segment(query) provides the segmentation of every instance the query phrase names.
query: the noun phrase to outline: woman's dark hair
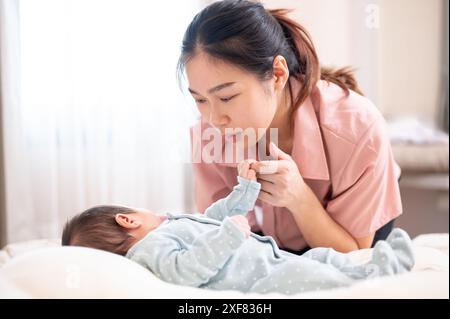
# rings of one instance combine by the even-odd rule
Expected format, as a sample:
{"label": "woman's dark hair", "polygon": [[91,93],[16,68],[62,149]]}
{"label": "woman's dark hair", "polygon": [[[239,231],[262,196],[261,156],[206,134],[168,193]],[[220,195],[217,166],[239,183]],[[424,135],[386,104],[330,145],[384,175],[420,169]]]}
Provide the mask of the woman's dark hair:
{"label": "woman's dark hair", "polygon": [[337,70],[329,68],[321,68],[312,40],[307,31],[298,23],[288,17],[289,10],[284,9],[266,10],[261,3],[244,0],[224,0],[209,5],[196,15],[186,30],[183,40],[181,54],[178,64],[178,72],[179,78],[188,60],[199,52],[203,52],[216,59],[226,61],[256,75],[262,80],[270,78],[273,74],[273,61],[276,56],[281,55],[286,59],[290,75],[301,81],[302,87],[293,104],[291,115],[311,93],[319,79],[337,84],[348,94],[350,89],[362,94],[353,75],[352,70],[348,67]]}
{"label": "woman's dark hair", "polygon": [[80,246],[94,248],[104,250],[124,256],[132,245],[134,237],[128,233],[126,229],[120,226],[115,219],[115,215],[120,213],[127,214],[135,212],[134,210],[126,207],[109,205],[107,206],[96,206],[89,209],[74,217],[65,224],[62,236],[62,246]]}

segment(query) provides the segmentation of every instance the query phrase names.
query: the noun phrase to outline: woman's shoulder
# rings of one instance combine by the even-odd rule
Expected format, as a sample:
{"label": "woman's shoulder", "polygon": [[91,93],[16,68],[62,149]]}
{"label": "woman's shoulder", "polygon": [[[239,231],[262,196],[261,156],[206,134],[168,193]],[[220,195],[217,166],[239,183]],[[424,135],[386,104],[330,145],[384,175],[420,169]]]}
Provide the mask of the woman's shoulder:
{"label": "woman's shoulder", "polygon": [[379,121],[383,121],[383,117],[381,113],[372,101],[368,98],[350,90],[348,95],[338,85],[321,80],[318,84],[316,94],[312,96],[313,104],[318,115],[321,127],[353,144],[357,144],[366,133]]}

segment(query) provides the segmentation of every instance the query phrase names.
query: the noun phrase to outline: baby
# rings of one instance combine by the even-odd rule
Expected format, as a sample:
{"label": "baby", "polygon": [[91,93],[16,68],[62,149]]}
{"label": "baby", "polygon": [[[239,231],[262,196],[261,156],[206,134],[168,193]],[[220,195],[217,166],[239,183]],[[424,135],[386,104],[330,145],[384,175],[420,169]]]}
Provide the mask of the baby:
{"label": "baby", "polygon": [[414,257],[410,239],[404,230],[394,229],[385,241],[378,241],[374,248],[370,262],[360,265],[352,264],[346,255],[329,248],[315,248],[300,256],[295,255],[279,249],[272,237],[252,234],[244,214],[253,209],[260,187],[250,161],[243,161],[238,168],[238,183],[227,197],[219,200],[206,209],[204,214],[169,214],[165,216],[144,210],[117,206],[99,206],[91,208],[70,220],[65,226],[62,237],[62,244],[96,248],[122,255],[142,265],[161,279],[170,283],[219,290],[233,289],[247,292],[296,294],[300,292],[346,286],[364,278],[397,274],[408,271],[414,266]]}

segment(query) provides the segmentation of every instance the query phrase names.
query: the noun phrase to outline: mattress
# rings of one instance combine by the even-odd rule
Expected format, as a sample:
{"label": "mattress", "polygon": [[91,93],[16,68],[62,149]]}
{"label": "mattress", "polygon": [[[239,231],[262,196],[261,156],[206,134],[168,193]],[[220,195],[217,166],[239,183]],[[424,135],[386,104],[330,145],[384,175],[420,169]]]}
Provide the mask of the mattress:
{"label": "mattress", "polygon": [[[449,279],[448,256],[449,234],[423,234],[413,240],[416,257],[416,264],[411,272],[399,275],[364,280],[349,287],[302,293],[289,296],[277,293],[261,294],[251,293],[247,294],[237,291],[214,291],[197,288],[178,286],[161,281],[150,272],[139,265],[121,256],[93,249],[80,247],[61,247],[58,240],[37,240],[7,245],[0,253],[0,298],[158,298],[167,299],[174,298],[191,299],[216,298],[220,299],[271,298],[429,298],[449,298]],[[349,257],[356,263],[363,263],[370,260],[372,249],[365,249],[348,253]]]}

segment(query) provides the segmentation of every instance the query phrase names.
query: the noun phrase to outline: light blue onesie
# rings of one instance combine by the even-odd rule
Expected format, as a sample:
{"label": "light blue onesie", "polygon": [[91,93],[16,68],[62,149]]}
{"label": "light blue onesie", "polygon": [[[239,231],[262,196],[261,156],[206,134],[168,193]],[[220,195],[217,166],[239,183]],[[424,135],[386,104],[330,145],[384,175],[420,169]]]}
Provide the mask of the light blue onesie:
{"label": "light blue onesie", "polygon": [[130,248],[125,256],[147,268],[162,280],[175,284],[219,290],[235,289],[245,292],[256,292],[260,293],[277,292],[288,294],[350,285],[357,280],[371,277],[396,274],[410,270],[415,262],[410,237],[402,229],[394,229],[385,241],[378,241],[374,248],[371,261],[363,265],[355,265],[350,262],[347,256],[329,248],[315,248],[300,256],[279,249],[272,237],[253,234],[246,240],[244,232],[227,217],[240,214],[244,215],[253,208],[260,190],[260,183],[238,177],[238,184],[228,196],[212,204],[203,214],[168,214],[168,219],[156,229]]}

